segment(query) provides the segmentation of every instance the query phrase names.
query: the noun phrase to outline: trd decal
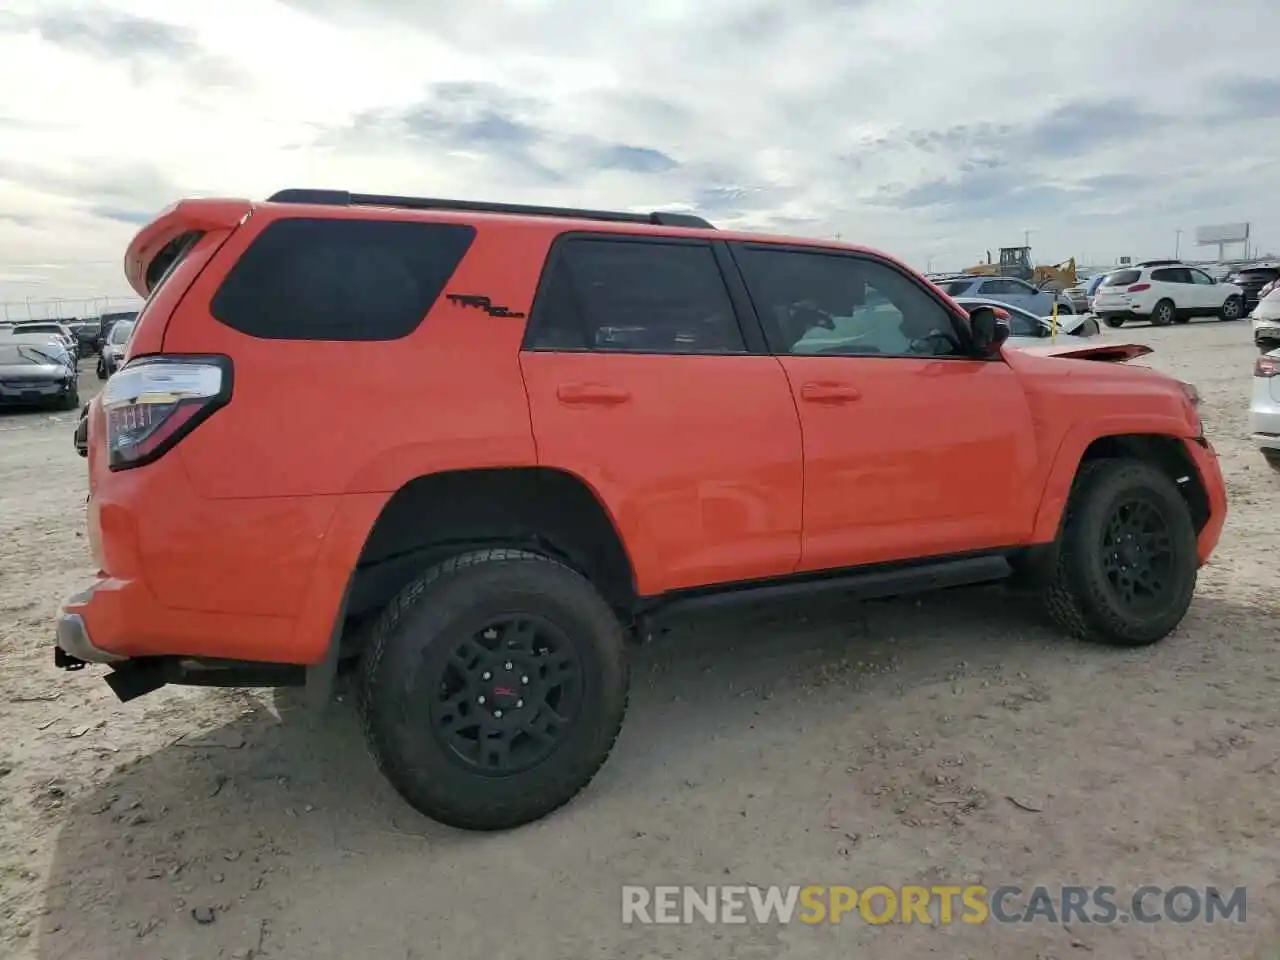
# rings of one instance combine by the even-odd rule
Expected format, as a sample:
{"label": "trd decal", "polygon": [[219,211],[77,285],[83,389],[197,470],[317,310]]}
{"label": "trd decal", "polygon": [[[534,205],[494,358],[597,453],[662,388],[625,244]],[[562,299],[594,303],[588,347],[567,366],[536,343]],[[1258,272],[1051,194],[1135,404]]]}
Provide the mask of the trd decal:
{"label": "trd decal", "polygon": [[481,309],[491,316],[507,318],[525,318],[525,313],[515,312],[504,306],[494,305],[489,297],[477,295],[455,294],[446,294],[448,300],[464,307],[473,307]]}

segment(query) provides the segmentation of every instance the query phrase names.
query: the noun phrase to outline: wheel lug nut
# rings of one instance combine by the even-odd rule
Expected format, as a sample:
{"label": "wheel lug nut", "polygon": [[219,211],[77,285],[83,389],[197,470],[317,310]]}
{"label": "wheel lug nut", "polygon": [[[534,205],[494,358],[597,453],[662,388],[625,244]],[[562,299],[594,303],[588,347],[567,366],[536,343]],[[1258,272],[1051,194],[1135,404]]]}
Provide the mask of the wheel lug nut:
{"label": "wheel lug nut", "polygon": [[491,673],[487,671],[482,674],[482,679],[487,681],[491,679]]}
{"label": "wheel lug nut", "polygon": [[521,698],[520,700],[517,700],[516,705],[517,708],[520,708],[524,706],[524,702]]}
{"label": "wheel lug nut", "polygon": [[526,675],[521,677],[521,683],[524,684],[528,684],[529,680],[528,676]]}
{"label": "wheel lug nut", "polygon": [[486,700],[485,696],[479,696],[477,699],[477,703],[481,705],[485,704]]}
{"label": "wheel lug nut", "polygon": [[512,670],[513,664],[509,661],[504,664],[504,669],[508,670],[508,671]]}
{"label": "wheel lug nut", "polygon": [[502,710],[495,710],[494,713],[495,718],[500,718],[504,715]]}

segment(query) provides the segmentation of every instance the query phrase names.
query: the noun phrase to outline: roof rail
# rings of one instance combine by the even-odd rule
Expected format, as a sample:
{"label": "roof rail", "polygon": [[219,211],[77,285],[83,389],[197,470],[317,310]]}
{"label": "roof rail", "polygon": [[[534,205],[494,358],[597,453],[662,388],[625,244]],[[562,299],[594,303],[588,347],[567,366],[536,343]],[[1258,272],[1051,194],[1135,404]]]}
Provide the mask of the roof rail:
{"label": "roof rail", "polygon": [[292,188],[279,191],[268,198],[267,202],[330,205],[335,206],[378,206],[425,210],[453,210],[633,223],[700,229],[715,229],[714,225],[702,218],[691,214],[665,212],[637,213],[474,201],[352,193],[340,190]]}

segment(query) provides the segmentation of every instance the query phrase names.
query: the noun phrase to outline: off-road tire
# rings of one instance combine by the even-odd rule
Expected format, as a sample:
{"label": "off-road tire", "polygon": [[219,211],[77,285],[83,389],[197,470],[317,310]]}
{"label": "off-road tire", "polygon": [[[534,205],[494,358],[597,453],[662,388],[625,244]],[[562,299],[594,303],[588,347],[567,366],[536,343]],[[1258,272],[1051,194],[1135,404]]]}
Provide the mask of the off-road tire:
{"label": "off-road tire", "polygon": [[[607,758],[620,731],[628,701],[628,675],[623,630],[612,610],[586,578],[552,558],[517,549],[491,549],[462,554],[430,568],[401,591],[375,623],[356,678],[358,708],[366,741],[380,770],[408,803],[424,815],[450,826],[483,831],[509,829],[540,819],[564,805],[588,785]],[[424,711],[432,680],[428,663],[476,624],[505,613],[533,614],[554,623],[574,646],[582,664],[582,691],[578,716],[555,751],[532,768],[499,777],[474,772],[456,759],[425,720]]]}
{"label": "off-road tire", "polygon": [[[1193,596],[1198,570],[1196,535],[1188,505],[1171,479],[1157,468],[1143,461],[1127,459],[1103,459],[1084,463],[1076,476],[1062,525],[1055,573],[1043,596],[1048,615],[1062,630],[1079,639],[1126,647],[1146,646],[1165,638],[1183,619]],[[1173,551],[1172,584],[1168,605],[1151,615],[1142,617],[1127,609],[1112,588],[1102,567],[1103,536],[1112,512],[1121,498],[1137,495],[1159,510],[1167,525]]]}
{"label": "off-road tire", "polygon": [[1170,325],[1177,318],[1176,308],[1173,302],[1168,299],[1162,299],[1157,303],[1153,309],[1150,318],[1151,325],[1161,327]]}
{"label": "off-road tire", "polygon": [[1124,325],[1126,318],[1122,316],[1108,316],[1103,318],[1106,325],[1111,328],[1119,328]]}
{"label": "off-road tire", "polygon": [[1227,298],[1219,312],[1220,319],[1227,321],[1233,321],[1241,319],[1244,315],[1244,305],[1241,297],[1233,295]]}

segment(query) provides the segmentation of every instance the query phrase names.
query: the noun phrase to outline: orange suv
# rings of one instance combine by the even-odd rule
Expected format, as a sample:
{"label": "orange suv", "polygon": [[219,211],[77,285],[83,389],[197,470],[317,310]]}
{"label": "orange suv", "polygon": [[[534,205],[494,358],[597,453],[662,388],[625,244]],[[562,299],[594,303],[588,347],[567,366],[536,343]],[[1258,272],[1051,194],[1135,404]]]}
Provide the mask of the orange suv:
{"label": "orange suv", "polygon": [[392,784],[419,812],[464,829],[504,829],[545,816],[583,789],[608,756],[627,707],[626,641],[646,638],[660,617],[696,606],[835,591],[866,597],[1008,580],[1043,592],[1049,614],[1073,636],[1134,647],[1160,640],[1180,622],[1225,520],[1224,481],[1185,384],[1145,367],[1001,347],[1009,330],[989,307],[967,313],[911,269],[876,251],[832,242],[724,233],[692,215],[617,213],[289,189],[264,202],[210,199],[180,201],[137,234],[124,259],[129,284],[146,299],[121,368],[87,410],[88,528],[99,576],[60,609],[54,662],[68,670],[105,662],[108,682],[123,701],[168,684],[305,686],[317,705],[327,702],[337,674],[352,671],[371,752]]}

